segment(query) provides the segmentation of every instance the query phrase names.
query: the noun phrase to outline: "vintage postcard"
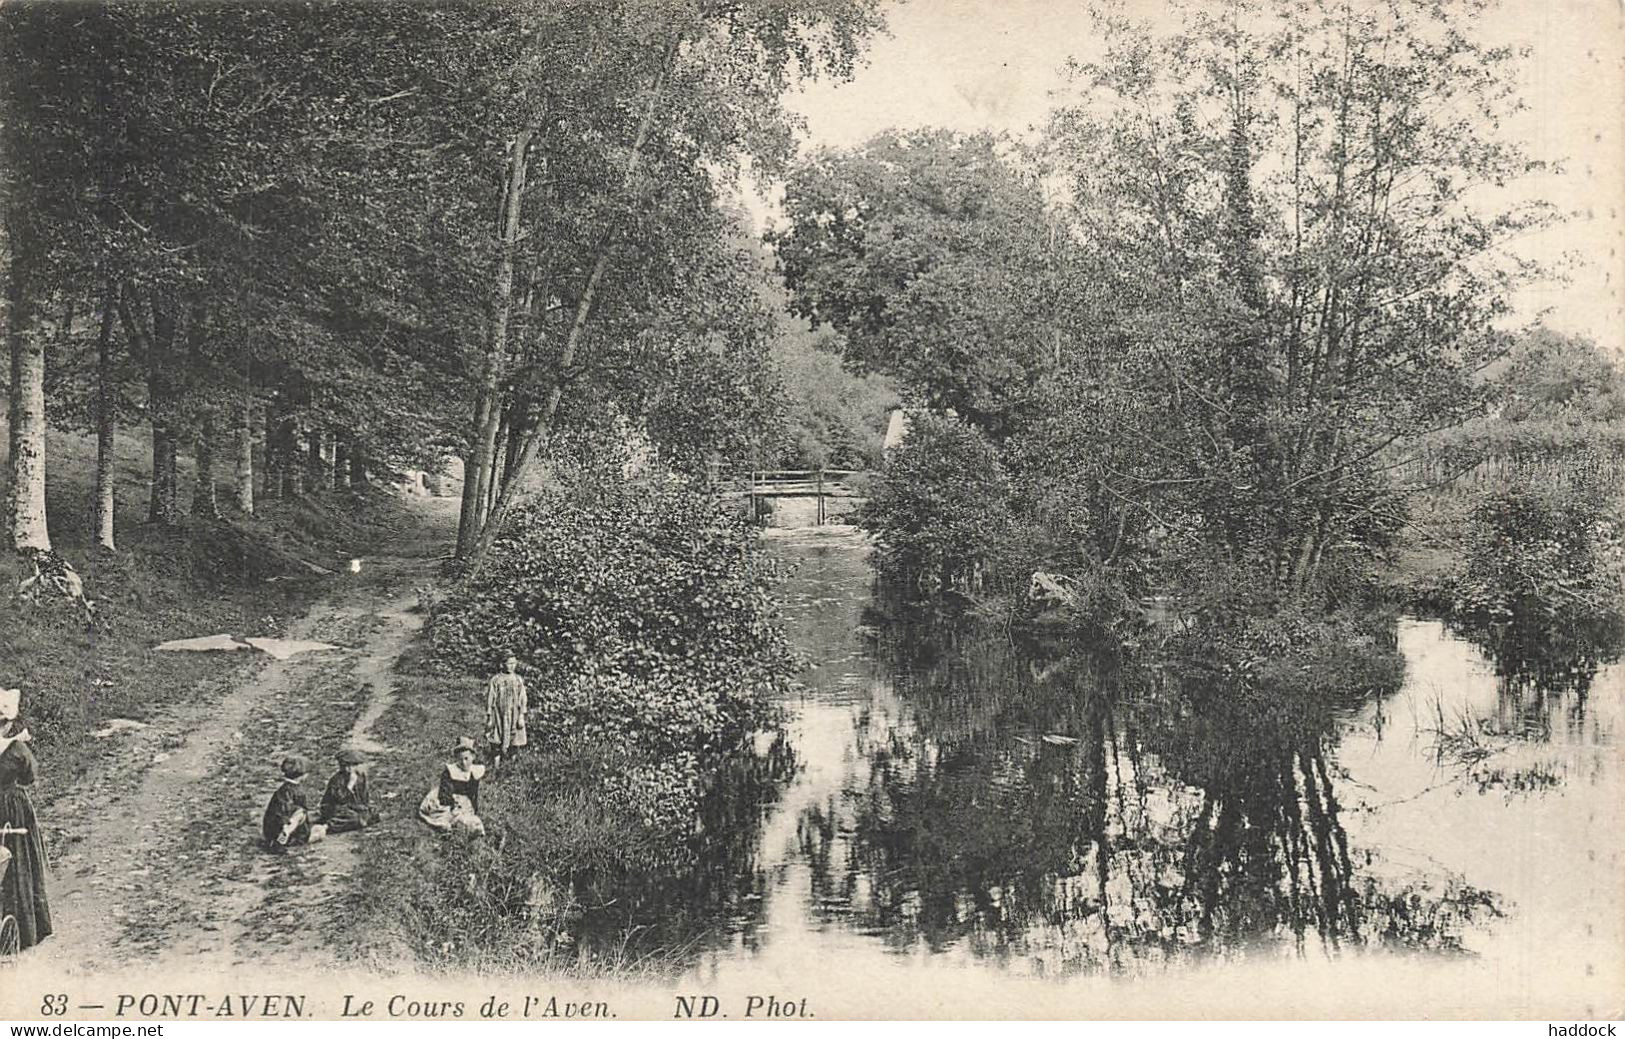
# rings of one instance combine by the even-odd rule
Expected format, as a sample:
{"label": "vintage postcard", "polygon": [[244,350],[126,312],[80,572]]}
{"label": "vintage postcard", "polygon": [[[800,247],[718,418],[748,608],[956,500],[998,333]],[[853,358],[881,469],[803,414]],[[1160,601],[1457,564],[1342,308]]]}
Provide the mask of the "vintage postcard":
{"label": "vintage postcard", "polygon": [[0,322],[9,359],[0,591],[0,1019],[31,1022],[1048,1019],[1532,1019],[1572,1024],[1625,1014],[1625,221],[1625,11],[1616,0],[144,0],[0,2]]}

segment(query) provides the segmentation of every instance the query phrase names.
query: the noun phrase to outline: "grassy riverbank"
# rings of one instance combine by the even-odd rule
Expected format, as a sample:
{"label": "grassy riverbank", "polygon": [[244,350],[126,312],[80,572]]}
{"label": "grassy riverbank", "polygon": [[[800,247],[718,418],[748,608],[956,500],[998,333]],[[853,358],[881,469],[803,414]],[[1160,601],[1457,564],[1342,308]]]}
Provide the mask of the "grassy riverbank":
{"label": "grassy riverbank", "polygon": [[498,541],[476,580],[456,586],[435,608],[428,641],[398,673],[395,701],[374,730],[391,753],[376,765],[375,789],[392,791],[402,817],[409,819],[457,737],[484,735],[484,677],[512,653],[529,688],[529,748],[486,777],[479,809],[487,832],[483,840],[436,834],[410,824],[379,831],[363,869],[354,959],[489,973],[546,971],[621,977],[668,972],[678,959],[666,946],[687,940],[665,913],[651,916],[638,895],[694,870],[699,835],[717,832],[704,816],[708,798],[748,735],[766,722],[765,702],[787,689],[795,666],[774,595],[779,571],[760,546],[759,534],[723,502],[669,473],[654,473],[638,482],[594,469],[527,504]]}
{"label": "grassy riverbank", "polygon": [[[571,929],[581,910],[567,876],[593,870],[611,872],[651,856],[653,848],[641,820],[614,809],[601,794],[605,778],[624,765],[607,749],[580,742],[562,744],[536,740],[527,752],[486,777],[481,790],[481,813],[489,834],[483,839],[437,833],[415,822],[416,805],[438,776],[453,739],[464,734],[480,739],[484,724],[484,683],[478,677],[452,674],[434,666],[422,641],[401,660],[395,680],[395,701],[373,728],[375,739],[390,750],[374,759],[371,788],[387,792],[388,825],[366,834],[366,855],[360,863],[352,921],[338,938],[337,954],[373,970],[471,971],[482,975],[542,972],[571,977],[669,977],[677,968],[675,956],[629,950],[578,952]],[[522,875],[513,866],[522,860],[552,868]]]}

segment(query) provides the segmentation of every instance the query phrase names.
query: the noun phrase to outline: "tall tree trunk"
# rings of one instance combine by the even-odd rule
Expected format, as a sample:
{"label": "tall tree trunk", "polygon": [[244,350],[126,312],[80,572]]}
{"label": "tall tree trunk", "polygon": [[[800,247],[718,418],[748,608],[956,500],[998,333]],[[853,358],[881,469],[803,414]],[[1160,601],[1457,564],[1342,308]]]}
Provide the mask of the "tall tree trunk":
{"label": "tall tree trunk", "polygon": [[266,500],[281,498],[283,471],[280,440],[281,434],[278,405],[273,401],[267,401],[263,413],[263,435],[262,439],[263,473],[261,497]]}
{"label": "tall tree trunk", "polygon": [[[7,403],[8,430],[6,464],[9,468],[16,455],[20,429],[18,395],[11,390],[22,383],[22,351],[11,346],[13,335],[18,335],[26,315],[17,309],[16,297],[12,296],[11,284],[21,279],[22,275],[13,269],[8,276],[8,309],[9,321],[7,334],[9,361],[9,373]],[[8,483],[8,498],[6,503],[5,522],[9,531],[11,514]]]}
{"label": "tall tree trunk", "polygon": [[97,449],[95,523],[96,541],[100,548],[110,552],[115,550],[115,439],[117,416],[117,396],[112,361],[112,331],[115,311],[114,290],[110,285],[104,300],[102,320],[98,338]]}
{"label": "tall tree trunk", "polygon": [[307,465],[307,487],[312,494],[327,489],[327,467],[324,456],[323,443],[325,434],[314,426],[308,433],[306,467]]}
{"label": "tall tree trunk", "polygon": [[485,498],[482,503],[481,518],[482,525],[494,506],[505,476],[504,464],[508,455],[506,446],[511,434],[511,419],[512,405],[504,411],[488,466]]}
{"label": "tall tree trunk", "polygon": [[335,490],[346,487],[349,482],[350,443],[343,435],[336,435],[334,440],[333,459],[333,475],[332,484]]}
{"label": "tall tree trunk", "polygon": [[165,526],[173,526],[179,523],[176,437],[173,432],[176,403],[170,377],[171,353],[177,331],[177,321],[172,308],[166,304],[154,302],[153,333],[148,350],[148,377],[149,409],[152,425],[152,471],[148,521]]}
{"label": "tall tree trunk", "polygon": [[324,486],[334,490],[340,490],[343,486],[343,472],[338,462],[339,446],[341,436],[337,429],[329,429],[324,435]]}
{"label": "tall tree trunk", "polygon": [[[187,364],[180,379],[186,384],[178,388],[177,396],[185,401],[187,425],[192,435],[192,444],[195,467],[191,515],[198,519],[218,519],[220,515],[214,461],[215,442],[219,429],[219,421],[214,402],[194,391],[195,381],[208,363],[204,357],[205,339],[209,332],[207,309],[200,303],[194,303],[191,309],[187,334]],[[179,430],[175,430],[177,445],[179,440]]]}
{"label": "tall tree trunk", "polygon": [[7,335],[12,377],[9,387],[10,445],[9,465],[10,477],[6,511],[7,539],[16,550],[50,550],[45,495],[46,475],[45,356],[43,339],[31,333],[32,317],[30,296],[25,285],[23,254],[14,225],[12,236],[12,259],[8,281],[8,318]]}
{"label": "tall tree trunk", "polygon": [[152,466],[151,493],[149,501],[149,521],[165,526],[175,526],[178,522],[178,449],[175,438],[165,427],[155,427],[152,436]]}
{"label": "tall tree trunk", "polygon": [[480,530],[480,497],[482,457],[479,447],[479,431],[483,429],[492,404],[483,387],[475,403],[474,424],[475,435],[463,457],[463,477],[456,552],[457,558],[466,558],[473,545],[476,531]]}
{"label": "tall tree trunk", "polygon": [[532,402],[526,397],[519,397],[513,404],[505,441],[502,474],[499,491],[506,488],[512,481],[524,439],[531,427]]}
{"label": "tall tree trunk", "polygon": [[235,439],[235,470],[234,475],[235,503],[238,510],[246,515],[252,515],[255,509],[254,490],[254,416],[256,411],[252,386],[245,377],[242,401]]}
{"label": "tall tree trunk", "polygon": [[[517,490],[534,464],[542,444],[549,436],[562,394],[564,382],[573,367],[576,354],[608,262],[613,235],[606,233],[597,250],[597,254],[581,295],[557,367],[557,373],[546,404],[534,428],[527,437],[516,466],[510,474],[484,524],[471,557],[474,563],[470,576],[476,573],[498,534]],[[681,40],[674,38],[669,44],[661,66],[650,87],[623,173],[623,183],[630,183],[636,174],[667,79],[676,63]]]}
{"label": "tall tree trunk", "polygon": [[218,519],[220,515],[217,490],[217,483],[214,472],[214,442],[217,432],[217,423],[212,409],[205,412],[195,444],[196,477],[193,497],[192,516],[202,519]]}
{"label": "tall tree trunk", "polygon": [[463,559],[474,544],[488,508],[487,499],[494,481],[491,470],[498,427],[502,412],[501,385],[506,365],[508,334],[513,309],[514,255],[520,226],[528,160],[527,151],[534,131],[527,127],[516,134],[508,164],[509,174],[501,221],[499,261],[492,292],[490,330],[480,402],[476,405],[476,422],[470,455],[474,465],[470,472],[465,461],[465,487],[464,506],[459,524],[458,555]]}
{"label": "tall tree trunk", "polygon": [[302,496],[305,490],[304,481],[305,466],[301,454],[302,446],[297,424],[293,419],[286,419],[283,424],[283,439],[281,444],[283,461],[283,497],[290,498]]}

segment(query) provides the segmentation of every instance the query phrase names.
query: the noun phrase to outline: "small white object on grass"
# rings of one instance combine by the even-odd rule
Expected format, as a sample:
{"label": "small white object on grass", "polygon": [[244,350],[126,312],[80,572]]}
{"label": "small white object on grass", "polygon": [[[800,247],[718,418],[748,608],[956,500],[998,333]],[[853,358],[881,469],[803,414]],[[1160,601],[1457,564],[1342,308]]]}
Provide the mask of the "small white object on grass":
{"label": "small white object on grass", "polygon": [[121,732],[140,730],[148,727],[146,723],[124,718],[115,718],[109,720],[103,727],[92,733],[92,737],[100,739],[107,738]]}
{"label": "small white object on grass", "polygon": [[229,634],[221,634],[173,640],[162,643],[155,648],[160,651],[232,651],[249,649],[253,647]]}

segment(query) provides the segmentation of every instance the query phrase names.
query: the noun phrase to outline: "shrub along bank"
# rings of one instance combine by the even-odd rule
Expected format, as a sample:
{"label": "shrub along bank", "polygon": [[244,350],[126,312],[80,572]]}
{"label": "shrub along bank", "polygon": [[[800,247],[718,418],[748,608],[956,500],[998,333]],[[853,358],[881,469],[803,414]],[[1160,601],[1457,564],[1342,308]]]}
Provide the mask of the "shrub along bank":
{"label": "shrub along bank", "polygon": [[[359,930],[392,935],[420,965],[491,971],[565,965],[592,971],[575,947],[578,916],[613,900],[628,929],[638,927],[634,891],[693,868],[706,795],[748,736],[766,723],[771,695],[788,689],[795,666],[772,593],[779,574],[752,527],[719,500],[664,472],[633,481],[594,471],[538,497],[511,519],[480,571],[437,607],[430,627],[430,672],[381,723],[385,740],[410,744],[424,784],[454,736],[483,730],[483,682],[509,652],[519,658],[530,696],[530,748],[487,778],[481,806],[489,837],[476,841],[417,833],[391,839],[370,864],[366,890],[391,892],[368,910],[389,920]],[[611,951],[609,966],[624,971],[631,963]]]}

